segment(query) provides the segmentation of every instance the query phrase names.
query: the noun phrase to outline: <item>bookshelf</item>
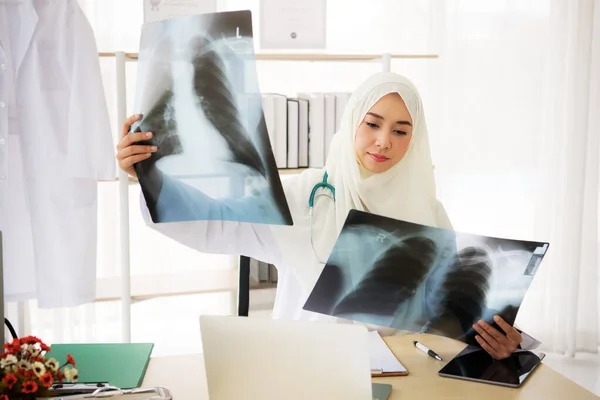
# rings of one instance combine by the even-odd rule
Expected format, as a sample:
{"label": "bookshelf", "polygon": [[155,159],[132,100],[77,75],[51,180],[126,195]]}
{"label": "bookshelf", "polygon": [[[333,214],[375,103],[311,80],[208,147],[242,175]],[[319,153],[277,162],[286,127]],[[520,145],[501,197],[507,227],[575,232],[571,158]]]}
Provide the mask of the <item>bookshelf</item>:
{"label": "bookshelf", "polygon": [[[320,61],[381,61],[383,64],[392,59],[436,59],[438,56],[434,54],[409,54],[375,53],[371,54],[335,53],[292,53],[271,52],[267,53],[256,53],[250,56],[259,61],[265,60],[270,61],[311,61],[315,62]],[[115,57],[120,53],[128,60],[137,60],[140,53],[129,52],[100,52],[98,57]]]}
{"label": "bookshelf", "polygon": [[[125,172],[119,170],[119,208],[120,252],[120,267],[121,275],[117,283],[114,279],[109,282],[99,281],[97,301],[121,300],[122,310],[122,342],[131,342],[131,302],[138,300],[176,295],[207,293],[217,291],[228,291],[237,292],[237,315],[247,315],[250,302],[249,296],[250,288],[250,259],[241,255],[239,264],[239,279],[236,289],[225,283],[236,279],[227,272],[213,276],[208,279],[199,279],[197,274],[181,280],[184,287],[176,287],[177,278],[171,286],[158,285],[161,287],[154,288],[148,282],[144,282],[144,277],[135,277],[132,282],[130,267],[129,215],[129,186],[138,183],[137,179],[129,177]],[[250,55],[253,59],[263,61],[347,62],[379,62],[382,71],[390,71],[392,59],[435,59],[439,57],[435,54],[404,54],[384,53],[356,54],[350,53],[268,52],[261,52]],[[115,59],[117,94],[117,121],[119,128],[127,117],[126,94],[126,62],[134,62],[138,59],[139,53],[116,51],[118,52],[100,52],[99,57]],[[281,175],[301,174],[306,168],[298,169],[279,169]],[[188,285],[191,281],[199,284],[198,288]],[[213,286],[206,284],[207,280],[213,282]],[[269,289],[274,286],[269,284]],[[172,279],[165,280],[173,282]]]}

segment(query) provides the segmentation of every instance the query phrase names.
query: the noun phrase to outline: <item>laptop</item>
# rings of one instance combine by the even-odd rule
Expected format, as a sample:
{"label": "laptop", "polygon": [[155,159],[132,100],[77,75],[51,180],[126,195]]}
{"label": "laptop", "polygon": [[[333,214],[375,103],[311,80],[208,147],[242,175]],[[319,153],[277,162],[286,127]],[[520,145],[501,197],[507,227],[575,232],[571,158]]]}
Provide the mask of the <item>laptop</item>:
{"label": "laptop", "polygon": [[368,344],[368,330],[362,325],[276,320],[259,318],[224,316],[200,316],[200,325],[209,398],[213,400],[247,399],[274,400],[338,399],[353,400],[386,400],[391,392],[391,385],[372,384]]}

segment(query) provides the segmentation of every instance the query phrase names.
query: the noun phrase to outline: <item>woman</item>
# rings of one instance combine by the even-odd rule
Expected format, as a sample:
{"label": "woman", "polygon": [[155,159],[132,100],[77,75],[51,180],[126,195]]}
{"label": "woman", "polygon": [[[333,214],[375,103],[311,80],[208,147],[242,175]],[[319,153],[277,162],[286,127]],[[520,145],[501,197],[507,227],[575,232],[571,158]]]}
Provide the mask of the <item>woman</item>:
{"label": "woman", "polygon": [[[412,83],[402,76],[391,73],[378,73],[366,80],[350,97],[342,118],[341,129],[334,135],[324,169],[311,169],[283,181],[286,198],[294,221],[294,226],[275,226],[224,221],[200,221],[180,223],[152,224],[146,206],[142,207],[145,219],[151,227],[184,244],[205,253],[242,254],[278,266],[278,286],[273,313],[273,318],[340,321],[336,318],[303,310],[303,305],[315,284],[350,210],[357,209],[393,218],[436,227],[453,228],[442,205],[437,199],[432,162],[426,124],[420,96]],[[518,331],[501,319],[496,319],[501,331],[482,321],[474,325],[479,344],[494,357],[499,359],[507,357],[521,344],[522,336]],[[130,126],[140,117],[134,116],[124,123],[121,141],[117,147],[119,166],[131,175],[136,175],[133,166],[136,162],[149,158],[157,149],[136,145],[137,141],[149,139],[144,132],[129,134]],[[177,197],[190,197],[186,204],[197,204],[199,214],[205,212],[206,207],[218,207],[200,194],[174,185],[168,177],[161,177],[162,189],[167,193],[177,192]],[[335,187],[335,202],[323,196],[332,196],[326,189],[319,189],[313,210],[309,209],[309,198],[312,188],[324,179],[325,170],[328,182]]]}

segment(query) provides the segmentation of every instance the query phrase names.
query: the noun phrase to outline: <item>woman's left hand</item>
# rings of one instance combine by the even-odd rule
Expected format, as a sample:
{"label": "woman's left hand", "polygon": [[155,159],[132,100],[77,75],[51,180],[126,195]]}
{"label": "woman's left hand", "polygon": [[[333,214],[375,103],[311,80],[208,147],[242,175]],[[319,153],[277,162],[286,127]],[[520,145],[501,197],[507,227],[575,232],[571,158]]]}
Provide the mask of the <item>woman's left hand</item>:
{"label": "woman's left hand", "polygon": [[495,359],[503,359],[509,357],[518,347],[522,340],[522,336],[514,327],[510,325],[496,314],[493,319],[503,331],[503,333],[481,319],[478,324],[474,324],[473,327],[479,334],[474,337],[484,350],[485,350]]}

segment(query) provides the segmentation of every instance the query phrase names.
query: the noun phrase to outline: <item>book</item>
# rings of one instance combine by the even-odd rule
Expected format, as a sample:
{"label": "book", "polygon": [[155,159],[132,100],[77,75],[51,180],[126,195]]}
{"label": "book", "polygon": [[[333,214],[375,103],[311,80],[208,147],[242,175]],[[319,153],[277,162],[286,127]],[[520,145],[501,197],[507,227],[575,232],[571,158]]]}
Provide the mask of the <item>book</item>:
{"label": "book", "polygon": [[299,118],[299,101],[295,99],[288,99],[287,104],[287,168],[299,168],[299,125],[300,127]]}
{"label": "book", "polygon": [[299,93],[298,97],[308,101],[308,114],[309,118],[308,135],[308,168],[322,168],[325,164],[325,159],[326,155],[325,150],[326,121],[325,112],[325,96],[321,93]]}

